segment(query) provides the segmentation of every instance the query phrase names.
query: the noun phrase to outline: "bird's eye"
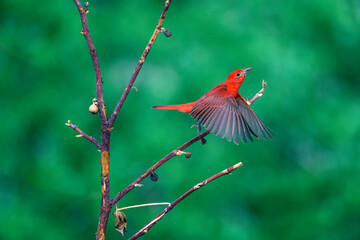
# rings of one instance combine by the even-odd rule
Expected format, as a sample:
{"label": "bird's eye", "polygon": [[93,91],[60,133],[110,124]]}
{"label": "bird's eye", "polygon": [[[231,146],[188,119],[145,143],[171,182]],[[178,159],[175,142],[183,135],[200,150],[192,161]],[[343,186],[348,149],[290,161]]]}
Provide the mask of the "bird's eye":
{"label": "bird's eye", "polygon": [[236,77],[240,77],[241,75],[240,71],[239,73],[236,74]]}

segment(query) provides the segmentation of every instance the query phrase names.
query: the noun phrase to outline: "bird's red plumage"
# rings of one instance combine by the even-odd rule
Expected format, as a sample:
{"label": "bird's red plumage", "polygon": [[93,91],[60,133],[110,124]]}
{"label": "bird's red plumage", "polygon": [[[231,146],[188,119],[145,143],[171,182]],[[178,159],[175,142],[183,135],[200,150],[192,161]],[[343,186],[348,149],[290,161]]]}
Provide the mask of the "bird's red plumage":
{"label": "bird's red plumage", "polygon": [[272,133],[258,117],[245,100],[238,92],[247,72],[251,70],[251,68],[246,69],[240,69],[232,72],[224,82],[219,84],[214,87],[207,93],[195,102],[183,104],[166,106],[158,106],[152,107],[158,109],[174,109],[183,112],[187,112],[199,123],[216,135],[222,137],[226,137],[228,141],[234,140],[235,144],[239,144],[239,137],[244,144],[248,140],[253,141],[252,137],[272,138]]}

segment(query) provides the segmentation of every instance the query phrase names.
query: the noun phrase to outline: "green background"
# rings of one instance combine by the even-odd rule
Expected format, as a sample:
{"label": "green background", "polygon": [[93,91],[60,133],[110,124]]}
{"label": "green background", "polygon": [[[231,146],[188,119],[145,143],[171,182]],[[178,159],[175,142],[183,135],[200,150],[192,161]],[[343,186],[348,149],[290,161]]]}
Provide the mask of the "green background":
{"label": "green background", "polygon": [[[139,91],[132,90],[119,115],[111,135],[110,178],[111,198],[161,158],[194,136],[197,132],[189,127],[195,122],[188,116],[180,112],[153,110],[150,106],[182,103],[194,101],[223,80],[235,69],[253,67],[239,92],[245,97],[252,97],[261,87],[262,78],[268,82],[264,96],[254,103],[253,109],[277,136],[271,141],[257,140],[253,143],[237,145],[210,134],[206,145],[194,144],[188,149],[194,157],[187,159],[183,156],[175,157],[157,171],[159,182],[144,181],[144,187],[135,189],[119,202],[119,206],[156,202],[172,201],[200,181],[240,161],[245,165],[231,175],[220,178],[191,195],[164,217],[143,239],[279,239],[354,240],[360,238],[360,123],[359,77],[360,47],[360,2],[355,0],[270,1],[250,0],[197,1],[173,0],[163,26],[174,33],[170,38],[159,35],[134,85]],[[58,0],[47,2],[37,0],[0,1],[0,112],[1,122],[0,133],[2,154],[0,162],[0,239],[94,239],[100,206],[100,177],[99,152],[88,140],[75,138],[76,132],[64,124],[69,119],[87,133],[99,139],[101,133],[99,117],[88,114],[88,108],[95,95],[95,78],[89,51],[82,35],[80,18],[73,1]],[[89,26],[98,54],[103,75],[105,100],[110,114],[119,99],[158,20],[165,1],[97,1],[90,1]],[[163,205],[123,211],[128,217],[128,238],[162,210]],[[114,229],[112,215],[107,230],[107,239],[125,239]]]}

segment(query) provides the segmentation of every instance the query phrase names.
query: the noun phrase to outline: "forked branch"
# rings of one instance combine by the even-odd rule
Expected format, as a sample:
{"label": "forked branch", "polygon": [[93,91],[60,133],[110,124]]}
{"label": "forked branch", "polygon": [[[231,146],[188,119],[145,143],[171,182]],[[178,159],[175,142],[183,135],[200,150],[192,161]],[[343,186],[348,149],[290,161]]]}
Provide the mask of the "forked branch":
{"label": "forked branch", "polygon": [[103,96],[102,77],[99,61],[90,33],[88,25],[87,15],[89,11],[87,9],[89,4],[86,1],[83,7],[79,0],[73,0],[79,12],[81,18],[82,26],[81,34],[85,37],[93,63],[96,79],[96,99],[101,121],[102,131],[101,142],[100,144],[95,140],[84,133],[80,132],[78,128],[69,124],[73,129],[79,132],[81,136],[85,137],[91,141],[100,148],[101,154],[100,162],[101,168],[101,202],[100,213],[96,238],[99,239],[105,239],[105,233],[110,211],[114,205],[113,205],[109,195],[109,154],[110,136],[112,127],[121,108],[128,94],[131,89],[144,62],[159,33],[161,32],[161,27],[171,2],[171,0],[167,0],[157,25],[153,34],[142,55],[139,60],[134,72],[125,90],[116,106],[110,120],[108,120]]}

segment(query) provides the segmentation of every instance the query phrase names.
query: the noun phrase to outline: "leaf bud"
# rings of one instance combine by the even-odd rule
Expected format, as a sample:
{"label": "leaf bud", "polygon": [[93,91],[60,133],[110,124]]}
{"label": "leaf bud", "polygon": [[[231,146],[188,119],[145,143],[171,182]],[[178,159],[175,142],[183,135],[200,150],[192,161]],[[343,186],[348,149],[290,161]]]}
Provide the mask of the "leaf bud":
{"label": "leaf bud", "polygon": [[98,108],[97,104],[93,103],[91,106],[90,104],[89,111],[91,114],[97,114],[99,109]]}

